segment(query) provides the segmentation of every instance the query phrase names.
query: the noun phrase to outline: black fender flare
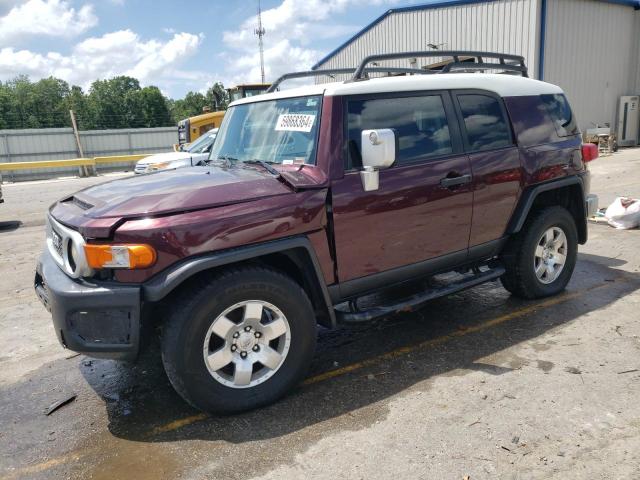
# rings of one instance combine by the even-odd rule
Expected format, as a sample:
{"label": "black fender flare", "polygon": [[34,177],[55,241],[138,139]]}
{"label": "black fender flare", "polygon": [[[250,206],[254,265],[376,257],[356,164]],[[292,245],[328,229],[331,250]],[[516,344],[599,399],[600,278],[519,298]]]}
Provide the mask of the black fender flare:
{"label": "black fender flare", "polygon": [[583,179],[578,175],[571,175],[532,186],[524,190],[507,227],[506,234],[513,234],[518,233],[522,228],[533,205],[535,200],[541,193],[562,188],[575,186],[579,188],[581,199],[577,204],[579,219],[576,219],[576,225],[578,229],[580,244],[586,243],[587,229],[586,211],[584,187]]}
{"label": "black fender flare", "polygon": [[296,236],[235,248],[209,253],[187,258],[169,267],[142,284],[142,296],[145,301],[152,302],[157,302],[163,299],[191,277],[201,272],[215,268],[255,259],[271,254],[293,252],[303,250],[307,256],[312,270],[304,272],[312,280],[319,292],[314,303],[323,303],[315,306],[325,308],[328,321],[326,326],[333,328],[336,324],[336,317],[326,283],[314,249],[309,239],[305,236]]}

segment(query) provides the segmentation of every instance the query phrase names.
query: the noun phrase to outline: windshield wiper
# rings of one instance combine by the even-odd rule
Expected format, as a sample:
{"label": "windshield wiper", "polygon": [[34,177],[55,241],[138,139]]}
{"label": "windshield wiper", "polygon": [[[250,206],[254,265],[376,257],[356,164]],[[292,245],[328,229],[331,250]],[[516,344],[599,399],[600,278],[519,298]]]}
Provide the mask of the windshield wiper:
{"label": "windshield wiper", "polygon": [[275,176],[279,177],[280,176],[280,172],[269,164],[268,162],[261,160],[255,159],[251,159],[253,160],[246,160],[242,163],[249,164],[258,164],[260,165],[270,173]]}

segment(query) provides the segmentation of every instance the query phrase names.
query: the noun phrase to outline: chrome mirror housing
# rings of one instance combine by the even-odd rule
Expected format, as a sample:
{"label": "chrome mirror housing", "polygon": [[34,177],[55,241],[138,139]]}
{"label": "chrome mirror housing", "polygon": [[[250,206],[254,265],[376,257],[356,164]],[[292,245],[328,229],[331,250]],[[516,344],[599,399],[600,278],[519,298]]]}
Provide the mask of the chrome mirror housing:
{"label": "chrome mirror housing", "polygon": [[379,187],[379,170],[389,168],[395,162],[397,149],[397,144],[395,132],[390,129],[377,129],[375,130],[363,130],[361,133],[361,152],[363,169],[360,173],[362,184],[365,191],[377,190]]}

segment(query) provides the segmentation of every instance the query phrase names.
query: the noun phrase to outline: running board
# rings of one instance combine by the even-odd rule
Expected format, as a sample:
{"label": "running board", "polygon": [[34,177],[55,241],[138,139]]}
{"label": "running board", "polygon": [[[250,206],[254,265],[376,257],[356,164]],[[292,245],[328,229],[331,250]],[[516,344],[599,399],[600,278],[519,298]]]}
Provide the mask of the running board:
{"label": "running board", "polygon": [[505,272],[504,266],[495,266],[489,270],[471,275],[467,276],[461,280],[439,287],[435,287],[428,290],[411,296],[401,301],[390,305],[378,306],[362,311],[350,311],[348,312],[336,309],[335,311],[338,322],[351,323],[360,323],[369,321],[393,314],[404,312],[410,312],[419,308],[429,301],[458,292],[501,277]]}

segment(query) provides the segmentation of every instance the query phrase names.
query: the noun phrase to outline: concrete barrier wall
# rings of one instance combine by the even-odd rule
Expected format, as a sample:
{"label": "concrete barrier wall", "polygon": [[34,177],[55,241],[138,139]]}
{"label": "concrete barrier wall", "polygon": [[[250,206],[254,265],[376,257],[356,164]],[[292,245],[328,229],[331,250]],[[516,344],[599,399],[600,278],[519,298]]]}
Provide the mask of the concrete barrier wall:
{"label": "concrete barrier wall", "polygon": [[[177,127],[80,131],[80,136],[84,157],[94,157],[118,155],[152,154],[171,150],[173,144],[177,142]],[[0,130],[0,163],[68,159],[79,156],[72,128],[45,129]],[[77,167],[55,167],[46,169],[11,171],[3,174],[3,181],[19,181],[51,178],[56,176],[75,175],[79,172]],[[133,168],[130,162],[98,165],[98,171],[103,172],[114,171]]]}

